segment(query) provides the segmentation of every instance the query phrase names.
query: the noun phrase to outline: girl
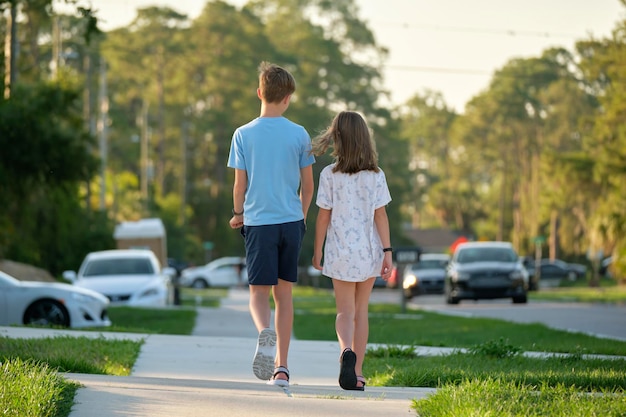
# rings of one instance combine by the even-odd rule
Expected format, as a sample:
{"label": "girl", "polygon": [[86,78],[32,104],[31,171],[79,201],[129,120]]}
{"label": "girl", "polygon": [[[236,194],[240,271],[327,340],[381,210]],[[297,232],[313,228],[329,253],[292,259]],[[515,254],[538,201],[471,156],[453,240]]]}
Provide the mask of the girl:
{"label": "girl", "polygon": [[384,173],[377,165],[377,154],[366,122],[358,113],[343,111],[335,117],[331,126],[314,141],[312,152],[318,156],[324,154],[331,145],[334,162],[321,171],[316,203],[319,208],[316,225],[313,262],[313,266],[332,279],[336,302],[337,313],[335,327],[341,350],[339,384],[345,390],[364,390],[365,384],[362,369],[369,329],[368,318],[368,303],[376,276],[380,275],[387,281],[392,271],[392,254],[388,220],[385,207],[391,200]]}

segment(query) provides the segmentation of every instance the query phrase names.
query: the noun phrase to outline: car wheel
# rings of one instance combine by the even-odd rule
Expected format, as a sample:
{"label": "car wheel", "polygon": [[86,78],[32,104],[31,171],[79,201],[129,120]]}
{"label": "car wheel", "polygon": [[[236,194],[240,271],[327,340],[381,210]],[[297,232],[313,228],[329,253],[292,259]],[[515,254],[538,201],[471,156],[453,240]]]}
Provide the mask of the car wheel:
{"label": "car wheel", "polygon": [[521,296],[513,297],[512,301],[516,304],[523,304],[527,303],[527,295],[525,295]]}
{"label": "car wheel", "polygon": [[24,319],[23,321],[25,325],[33,325],[48,326],[52,325],[66,327],[70,327],[70,319],[69,314],[62,304],[54,300],[40,300],[29,306],[24,315]]}
{"label": "car wheel", "polygon": [[206,281],[204,279],[200,278],[196,278],[192,283],[192,288],[197,289],[203,289],[208,287],[208,285]]}
{"label": "car wheel", "polygon": [[576,272],[572,271],[569,271],[567,274],[567,279],[570,281],[575,281],[577,280],[577,276]]}

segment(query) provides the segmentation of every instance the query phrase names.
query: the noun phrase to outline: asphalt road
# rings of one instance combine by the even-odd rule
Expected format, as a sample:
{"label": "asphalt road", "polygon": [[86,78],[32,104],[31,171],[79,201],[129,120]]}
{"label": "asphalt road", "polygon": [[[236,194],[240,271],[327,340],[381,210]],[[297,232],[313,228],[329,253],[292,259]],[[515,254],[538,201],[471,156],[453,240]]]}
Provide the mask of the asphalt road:
{"label": "asphalt road", "polygon": [[[530,301],[526,304],[513,304],[509,299],[493,300],[463,301],[458,305],[447,305],[443,295],[423,295],[414,298],[405,304],[407,309],[418,308],[439,313],[469,317],[481,317],[498,319],[521,323],[542,323],[549,327],[557,329],[588,334],[598,337],[626,341],[626,305],[617,305],[565,302]],[[399,290],[375,289],[371,298],[372,302],[402,302]]]}

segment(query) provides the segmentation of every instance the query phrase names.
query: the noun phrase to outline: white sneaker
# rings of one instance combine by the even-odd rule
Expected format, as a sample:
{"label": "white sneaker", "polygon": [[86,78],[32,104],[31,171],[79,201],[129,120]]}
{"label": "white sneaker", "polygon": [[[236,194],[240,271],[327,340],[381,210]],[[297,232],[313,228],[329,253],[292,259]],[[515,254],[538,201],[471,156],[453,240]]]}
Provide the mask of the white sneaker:
{"label": "white sneaker", "polygon": [[259,333],[256,350],[253,362],[253,371],[256,377],[262,380],[270,380],[273,375],[275,356],[276,335],[275,331],[268,328],[266,328]]}

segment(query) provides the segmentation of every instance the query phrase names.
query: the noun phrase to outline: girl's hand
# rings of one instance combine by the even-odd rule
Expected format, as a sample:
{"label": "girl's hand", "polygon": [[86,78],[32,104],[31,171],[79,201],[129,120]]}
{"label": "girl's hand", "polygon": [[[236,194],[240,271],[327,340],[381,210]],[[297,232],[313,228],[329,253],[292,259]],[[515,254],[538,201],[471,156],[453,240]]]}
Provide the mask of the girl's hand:
{"label": "girl's hand", "polygon": [[393,265],[391,252],[385,252],[385,255],[383,260],[383,264],[381,268],[381,277],[386,281],[390,278],[393,270]]}
{"label": "girl's hand", "polygon": [[314,255],[312,259],[312,263],[313,267],[317,270],[322,271],[321,258],[321,256]]}

